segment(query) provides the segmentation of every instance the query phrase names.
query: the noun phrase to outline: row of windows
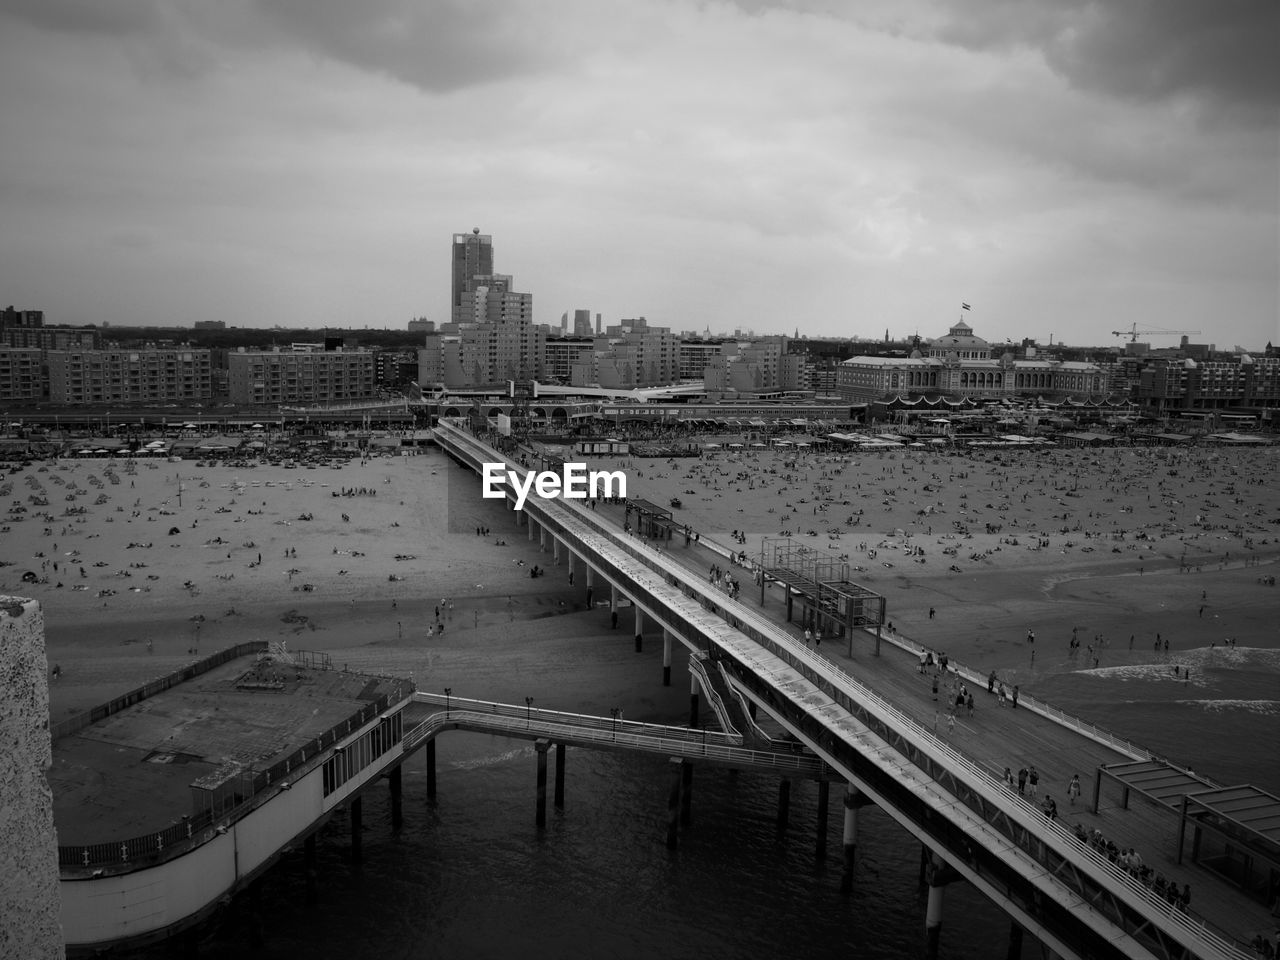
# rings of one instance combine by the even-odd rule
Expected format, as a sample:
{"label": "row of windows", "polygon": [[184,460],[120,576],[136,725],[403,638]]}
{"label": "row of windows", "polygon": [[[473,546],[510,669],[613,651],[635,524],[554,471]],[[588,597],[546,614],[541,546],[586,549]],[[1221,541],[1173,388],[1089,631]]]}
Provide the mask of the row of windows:
{"label": "row of windows", "polygon": [[323,784],[323,795],[327,796],[401,741],[403,731],[401,711],[383,719],[375,727],[344,747],[335,750],[334,754],[324,763],[322,772]]}

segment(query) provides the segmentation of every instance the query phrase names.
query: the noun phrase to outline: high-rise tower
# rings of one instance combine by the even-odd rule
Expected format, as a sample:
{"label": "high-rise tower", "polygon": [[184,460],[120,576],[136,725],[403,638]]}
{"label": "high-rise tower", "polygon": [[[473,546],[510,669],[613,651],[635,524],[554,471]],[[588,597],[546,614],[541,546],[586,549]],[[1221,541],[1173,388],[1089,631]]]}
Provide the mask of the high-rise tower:
{"label": "high-rise tower", "polygon": [[456,321],[469,319],[466,315],[470,308],[466,303],[466,294],[472,291],[475,278],[493,276],[493,259],[492,236],[481,234],[479,228],[474,228],[471,234],[453,234],[451,319]]}

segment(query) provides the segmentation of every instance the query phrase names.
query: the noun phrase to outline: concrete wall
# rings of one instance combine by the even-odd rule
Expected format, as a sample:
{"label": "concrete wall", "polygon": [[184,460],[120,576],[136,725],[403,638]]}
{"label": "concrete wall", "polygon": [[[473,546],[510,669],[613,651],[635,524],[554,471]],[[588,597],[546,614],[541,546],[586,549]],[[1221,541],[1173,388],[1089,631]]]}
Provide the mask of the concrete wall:
{"label": "concrete wall", "polygon": [[20,957],[40,960],[65,957],[60,920],[59,870],[51,791],[46,777],[52,761],[49,722],[48,675],[42,611],[35,600],[0,596],[0,919],[0,957]]}
{"label": "concrete wall", "polygon": [[[187,854],[157,866],[95,879],[65,880],[62,884],[62,914],[67,943],[79,949],[102,947],[116,940],[154,933],[203,910],[268,861],[322,817],[403,758],[403,744],[397,744],[332,794],[323,797],[322,764],[318,764],[305,775],[291,781],[291,788],[276,795],[219,834],[211,827],[204,832],[208,840]],[[340,742],[350,743],[381,722],[377,716]],[[0,951],[0,958],[27,955]]]}

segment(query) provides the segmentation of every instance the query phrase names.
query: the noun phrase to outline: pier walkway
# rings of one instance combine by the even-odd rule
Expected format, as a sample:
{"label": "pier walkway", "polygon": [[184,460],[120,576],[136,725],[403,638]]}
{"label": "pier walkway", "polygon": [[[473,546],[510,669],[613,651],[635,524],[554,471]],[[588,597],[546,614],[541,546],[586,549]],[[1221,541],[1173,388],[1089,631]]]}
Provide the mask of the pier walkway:
{"label": "pier walkway", "polygon": [[[1247,940],[1269,922],[1264,908],[1201,867],[1178,873],[1170,853],[1168,813],[1138,807],[1124,815],[1105,805],[1089,821],[1120,846],[1135,846],[1148,862],[1159,859],[1172,879],[1193,884],[1194,911],[1181,910],[1077,836],[1061,819],[1082,819],[1060,794],[1058,822],[1001,782],[1003,767],[1034,763],[1048,771],[1056,784],[1071,771],[1086,777],[1101,765],[1147,758],[1141,749],[1028,700],[1001,716],[986,695],[985,678],[965,676],[982,705],[971,722],[965,715],[954,731],[935,728],[932,684],[918,674],[912,652],[885,646],[877,657],[875,639],[854,640],[851,659],[808,648],[788,629],[747,604],[732,600],[676,559],[679,549],[658,549],[620,532],[610,521],[574,501],[530,499],[514,518],[558,563],[564,551],[571,575],[576,561],[585,566],[587,590],[593,589],[593,574],[606,581],[612,613],[620,595],[630,599],[636,611],[636,634],[643,634],[647,617],[663,627],[665,671],[672,638],[724,665],[736,687],[841,774],[848,783],[847,808],[870,798],[931,851],[929,928],[940,925],[941,891],[947,881],[962,878],[980,889],[1050,949],[1062,956],[1167,957],[1248,957]],[[442,420],[437,439],[454,458],[473,470],[505,459],[458,424]]]}

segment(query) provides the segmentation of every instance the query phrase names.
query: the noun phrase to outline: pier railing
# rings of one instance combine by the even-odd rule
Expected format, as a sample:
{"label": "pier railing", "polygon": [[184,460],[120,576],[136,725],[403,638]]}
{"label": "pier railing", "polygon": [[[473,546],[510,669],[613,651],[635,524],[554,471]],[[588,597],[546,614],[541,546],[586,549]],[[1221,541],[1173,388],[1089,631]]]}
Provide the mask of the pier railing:
{"label": "pier railing", "polygon": [[[965,782],[971,789],[951,793],[967,810],[995,828],[1034,861],[1050,869],[1049,874],[1082,895],[1090,885],[1113,900],[1117,912],[1121,903],[1143,903],[1143,918],[1158,916],[1163,927],[1179,930],[1219,956],[1247,956],[1231,938],[1155,895],[1150,889],[1019,798],[1009,796],[1003,784],[933,734],[911,716],[738,601],[709,588],[686,570],[646,543],[622,536],[613,526],[577,502],[561,500],[536,505],[552,522],[578,538],[584,547],[602,557],[601,545],[624,553],[661,578],[665,587],[679,589],[682,595],[714,613],[759,646],[763,653],[779,658],[852,715],[872,719],[875,729],[892,731],[892,738],[906,743],[914,757],[903,758],[908,762],[927,761],[921,770],[935,779],[941,771],[954,783]],[[442,421],[451,438],[481,451],[479,459],[492,457],[494,452],[456,426]],[[1108,919],[1136,937],[1149,922],[1130,930],[1123,915],[1106,911]],[[1078,876],[1073,882],[1059,872],[1065,864]],[[1084,867],[1093,880],[1087,885],[1076,872]],[[637,582],[636,587],[648,593],[648,587]],[[688,629],[697,634],[700,629],[689,623]]]}
{"label": "pier railing", "polygon": [[51,739],[55,741],[71,734],[109,716],[235,659],[249,654],[266,652],[268,645],[266,641],[247,641],[222,650],[194,662],[90,709],[50,725]]}
{"label": "pier railing", "polygon": [[773,751],[742,747],[740,737],[718,731],[649,723],[462,698],[418,692],[413,700],[446,709],[432,714],[408,731],[403,739],[405,753],[411,752],[420,742],[445,728],[458,728],[606,747],[611,745],[664,755],[704,759],[732,766],[774,770],[795,776],[815,779],[828,777],[830,771],[816,756],[783,750]]}
{"label": "pier railing", "polygon": [[164,829],[131,838],[91,844],[59,845],[59,864],[61,868],[117,873],[154,865],[181,855],[213,838],[217,833],[245,816],[292,778],[308,774],[325,755],[326,751],[414,691],[412,681],[400,680],[395,688],[310,740],[288,756],[261,770],[249,771],[234,779],[234,792],[221,808],[196,811]]}

